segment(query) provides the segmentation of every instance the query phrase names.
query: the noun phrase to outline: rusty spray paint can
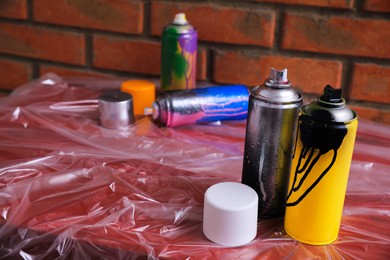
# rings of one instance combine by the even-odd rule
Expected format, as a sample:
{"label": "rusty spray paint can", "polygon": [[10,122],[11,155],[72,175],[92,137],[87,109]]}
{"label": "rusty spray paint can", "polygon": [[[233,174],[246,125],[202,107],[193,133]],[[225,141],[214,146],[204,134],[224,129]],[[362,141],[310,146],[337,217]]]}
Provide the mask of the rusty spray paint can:
{"label": "rusty spray paint can", "polygon": [[192,89],[196,87],[196,71],[197,45],[198,35],[196,30],[188,21],[184,13],[178,13],[170,24],[164,28],[161,43],[161,87],[163,90],[184,89]]}
{"label": "rusty spray paint can", "polygon": [[299,117],[297,140],[292,164],[284,227],[287,233],[293,238],[304,243],[316,245],[322,245],[331,243],[337,239],[341,221],[344,202],[358,123],[356,113],[349,108],[341,97],[341,89],[334,89],[329,85],[325,87],[323,95],[315,101],[302,107]]}
{"label": "rusty spray paint can", "polygon": [[269,78],[262,85],[252,89],[249,100],[243,164],[242,183],[246,184],[253,188],[257,193],[259,197],[259,218],[275,218],[284,216],[288,182],[290,171],[292,154],[298,114],[299,110],[302,105],[302,95],[296,90],[292,86],[290,82],[287,78],[287,69],[281,70],[276,70],[272,68]]}

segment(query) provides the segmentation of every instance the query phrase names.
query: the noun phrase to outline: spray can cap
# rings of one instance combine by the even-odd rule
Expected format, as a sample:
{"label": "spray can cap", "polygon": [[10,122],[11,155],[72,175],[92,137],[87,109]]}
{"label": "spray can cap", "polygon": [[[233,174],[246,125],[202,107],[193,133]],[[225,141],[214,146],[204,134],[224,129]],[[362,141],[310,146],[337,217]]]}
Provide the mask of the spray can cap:
{"label": "spray can cap", "polygon": [[287,78],[287,69],[279,70],[272,68],[270,73],[270,77],[266,79],[264,83],[260,86],[253,88],[251,92],[251,96],[255,97],[256,99],[263,100],[266,102],[278,103],[279,104],[291,103],[291,104],[296,102],[301,103],[302,101],[302,96],[299,91],[295,90],[291,85],[290,81]]}
{"label": "spray can cap", "polygon": [[270,75],[270,80],[275,82],[276,83],[286,83],[288,82],[287,75],[287,70],[286,68],[282,70],[277,70],[273,68],[271,68]]}
{"label": "spray can cap", "polygon": [[342,90],[333,88],[332,86],[328,84],[328,85],[325,86],[323,94],[320,98],[321,101],[332,103],[338,103],[343,102],[342,97],[341,99]]}
{"label": "spray can cap", "polygon": [[130,124],[134,123],[133,103],[133,99],[131,95],[120,91],[115,90],[113,91],[109,91],[104,93],[99,96],[99,102],[98,100],[99,108],[99,115],[100,123],[103,127],[111,129],[121,129],[125,128]]}
{"label": "spray can cap", "polygon": [[152,116],[153,119],[156,120],[159,118],[160,114],[160,108],[157,102],[153,102],[151,107],[144,108],[144,115],[147,116]]}
{"label": "spray can cap", "polygon": [[265,82],[266,85],[273,88],[283,88],[290,87],[291,85],[287,77],[287,68],[286,68],[282,70],[276,70],[275,68],[271,68],[270,75],[270,76]]}
{"label": "spray can cap", "polygon": [[133,98],[133,109],[135,115],[140,115],[144,114],[144,108],[150,107],[155,100],[155,84],[151,81],[139,79],[134,79],[122,82],[121,87],[121,91],[131,94]]}
{"label": "spray can cap", "polygon": [[317,100],[312,102],[309,104],[302,107],[302,111],[307,115],[318,121],[342,123],[350,121],[357,117],[357,114],[347,106],[345,100],[341,96],[342,92],[341,89],[336,89],[329,85],[326,85],[324,89],[323,94]]}
{"label": "spray can cap", "polygon": [[176,14],[173,21],[172,22],[173,24],[182,25],[187,25],[188,23],[188,19],[187,21],[185,13],[180,13]]}

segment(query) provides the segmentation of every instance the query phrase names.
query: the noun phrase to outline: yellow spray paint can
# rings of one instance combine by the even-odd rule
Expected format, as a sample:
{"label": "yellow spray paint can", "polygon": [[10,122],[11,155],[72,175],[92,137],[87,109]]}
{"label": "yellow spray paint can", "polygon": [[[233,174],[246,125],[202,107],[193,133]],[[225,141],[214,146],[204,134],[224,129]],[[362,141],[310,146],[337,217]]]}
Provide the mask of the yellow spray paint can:
{"label": "yellow spray paint can", "polygon": [[350,167],[357,128],[357,114],[349,108],[341,97],[341,89],[335,89],[328,85],[324,88],[324,94],[318,99],[309,104],[302,107],[299,118],[297,136],[291,171],[286,204],[286,210],[284,226],[288,235],[297,240],[306,244],[319,245],[329,244],[336,240],[339,232]]}

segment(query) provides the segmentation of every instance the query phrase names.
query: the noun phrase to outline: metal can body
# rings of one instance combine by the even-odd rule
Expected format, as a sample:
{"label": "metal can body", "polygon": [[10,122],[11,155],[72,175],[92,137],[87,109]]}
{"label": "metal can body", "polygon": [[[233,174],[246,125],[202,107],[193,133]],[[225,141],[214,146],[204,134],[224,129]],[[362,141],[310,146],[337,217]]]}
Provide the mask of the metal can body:
{"label": "metal can body", "polygon": [[288,182],[297,120],[299,109],[302,104],[302,96],[290,87],[274,89],[263,85],[252,90],[249,103],[244,154],[243,162],[242,183],[250,186],[256,191],[259,197],[259,201],[258,214],[259,218],[275,218],[284,216]]}
{"label": "metal can body", "polygon": [[[358,123],[356,113],[346,108],[333,108],[327,105],[322,108],[310,109],[319,102],[314,102],[302,108],[299,118],[297,141],[292,164],[288,196],[286,204],[285,227],[286,232],[293,238],[304,243],[316,245],[322,245],[331,243],[337,239],[341,220],[349,173]],[[333,121],[340,112],[351,115],[345,120]]]}
{"label": "metal can body", "polygon": [[249,90],[245,85],[229,85],[227,86],[220,86],[187,90],[171,91],[164,92],[158,96],[153,106],[153,119],[161,125],[168,126],[174,126],[190,124],[207,123],[223,120],[235,120],[246,119],[247,115]]}
{"label": "metal can body", "polygon": [[162,35],[161,50],[161,86],[163,90],[184,89],[191,89],[196,87],[196,70],[197,48],[197,41],[198,37],[196,29],[190,24],[183,22],[183,24],[177,23],[178,24],[173,23],[167,26],[164,30]]}

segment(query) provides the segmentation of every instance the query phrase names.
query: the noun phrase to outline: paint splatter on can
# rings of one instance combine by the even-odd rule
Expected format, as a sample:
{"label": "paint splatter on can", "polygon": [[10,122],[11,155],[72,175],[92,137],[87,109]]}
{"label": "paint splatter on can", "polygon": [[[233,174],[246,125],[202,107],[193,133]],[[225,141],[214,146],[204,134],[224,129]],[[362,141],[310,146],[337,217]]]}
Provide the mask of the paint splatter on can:
{"label": "paint splatter on can", "polygon": [[287,78],[287,69],[281,70],[276,70],[272,68],[270,76],[262,85],[253,89],[249,98],[248,117],[246,131],[242,178],[242,183],[251,187],[256,191],[259,196],[259,218],[272,218],[283,217],[285,212],[285,203],[291,163],[291,157],[293,150],[294,138],[296,131],[296,127],[299,110],[302,104],[302,95],[296,90],[292,86],[290,82]]}
{"label": "paint splatter on can", "polygon": [[196,70],[197,48],[197,41],[198,37],[196,29],[190,24],[186,18],[184,13],[178,13],[175,17],[171,24],[165,27],[162,35],[161,58],[161,87],[163,90],[184,89],[191,89],[196,87]]}
{"label": "paint splatter on can", "polygon": [[357,128],[357,114],[349,108],[341,97],[341,89],[334,89],[329,85],[324,88],[324,94],[318,99],[302,107],[299,117],[298,128],[295,150],[293,157],[286,207],[285,223],[284,224],[286,232],[293,238],[304,243],[316,245],[322,245],[331,243],[337,239],[341,220],[349,173],[352,157]]}
{"label": "paint splatter on can", "polygon": [[152,108],[145,111],[145,114],[151,114],[156,123],[163,126],[175,126],[192,124],[207,123],[226,120],[237,120],[246,119],[247,115],[249,91],[247,87],[243,85],[227,85],[225,86],[219,86],[186,90],[166,91],[157,96],[156,100],[153,104]]}

